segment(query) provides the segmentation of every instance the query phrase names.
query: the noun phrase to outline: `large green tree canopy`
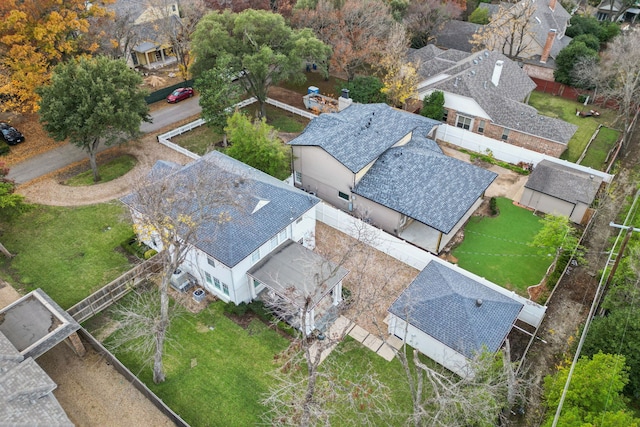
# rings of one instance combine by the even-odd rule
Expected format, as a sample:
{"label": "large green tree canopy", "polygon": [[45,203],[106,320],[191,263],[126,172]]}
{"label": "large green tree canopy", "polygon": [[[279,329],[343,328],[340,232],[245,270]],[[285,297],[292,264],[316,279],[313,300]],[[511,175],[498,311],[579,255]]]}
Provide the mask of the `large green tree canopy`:
{"label": "large green tree canopy", "polygon": [[248,9],[240,13],[233,13],[227,10],[221,13],[213,12],[205,16],[199,23],[192,40],[192,52],[195,58],[192,70],[194,77],[198,77],[207,70],[214,68],[219,58],[227,55],[233,58],[229,64],[235,75],[241,76],[240,81],[249,94],[256,97],[261,106],[261,115],[265,115],[265,103],[269,87],[284,81],[304,81],[304,62],[314,62],[323,67],[330,54],[330,48],[315,37],[310,29],[294,30],[287,26],[282,16],[268,11]]}
{"label": "large green tree canopy", "polygon": [[140,134],[140,121],[150,121],[149,110],[144,98],[147,93],[141,88],[142,78],[123,61],[110,59],[105,57],[73,59],[56,67],[52,76],[51,83],[38,89],[38,93],[41,97],[39,113],[44,128],[55,141],[62,141],[68,138],[70,142],[88,152],[95,182],[99,180],[96,158],[97,151],[101,140],[106,145],[121,143]]}

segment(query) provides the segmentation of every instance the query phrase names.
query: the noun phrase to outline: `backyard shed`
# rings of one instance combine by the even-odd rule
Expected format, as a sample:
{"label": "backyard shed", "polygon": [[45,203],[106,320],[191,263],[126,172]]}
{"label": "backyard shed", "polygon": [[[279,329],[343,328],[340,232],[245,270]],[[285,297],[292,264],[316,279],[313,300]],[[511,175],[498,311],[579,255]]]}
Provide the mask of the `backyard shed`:
{"label": "backyard shed", "polygon": [[432,259],[389,308],[389,333],[395,335],[411,346],[446,368],[463,377],[472,377],[474,374],[469,362],[476,355],[485,350],[494,353],[500,349],[512,328],[523,307],[523,303],[491,288],[460,269],[456,269],[441,260]]}
{"label": "backyard shed", "polygon": [[588,221],[589,208],[595,197],[602,183],[602,178],[549,160],[543,160],[537,164],[525,185],[520,203],[525,206],[544,213],[567,216],[572,221],[576,223],[584,223]]}

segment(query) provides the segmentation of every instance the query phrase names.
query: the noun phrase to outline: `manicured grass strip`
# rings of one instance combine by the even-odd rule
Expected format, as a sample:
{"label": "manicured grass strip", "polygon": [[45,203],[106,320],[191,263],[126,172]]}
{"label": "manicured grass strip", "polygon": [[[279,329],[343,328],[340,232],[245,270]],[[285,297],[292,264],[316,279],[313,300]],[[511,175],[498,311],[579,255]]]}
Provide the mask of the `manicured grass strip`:
{"label": "manicured grass strip", "polygon": [[539,283],[544,275],[552,260],[553,249],[549,250],[549,256],[540,255],[537,249],[527,245],[541,228],[540,219],[530,211],[513,205],[511,200],[504,198],[497,198],[497,205],[500,212],[497,217],[472,217],[465,228],[465,235],[463,243],[453,250],[453,255],[457,258],[460,267],[488,280],[526,296],[526,287]]}
{"label": "manicured grass strip", "polygon": [[591,167],[597,170],[602,170],[605,165],[607,154],[614,145],[620,135],[619,131],[605,127],[602,127],[597,136],[591,144],[586,155],[580,163],[585,166]]}
{"label": "manicured grass strip", "polygon": [[223,135],[219,134],[210,127],[206,125],[203,125],[183,134],[171,138],[171,142],[172,142],[192,152],[201,156],[215,149],[215,144],[223,140]]}
{"label": "manicured grass strip", "polygon": [[600,113],[600,117],[582,117],[576,116],[576,109],[583,111],[587,111],[594,107],[589,105],[585,106],[577,101],[573,101],[541,92],[533,91],[529,100],[529,104],[537,109],[541,114],[562,119],[567,122],[575,124],[579,127],[575,134],[569,142],[567,151],[562,156],[561,158],[574,162],[579,158],[585,147],[599,124],[611,125],[615,119],[615,113],[609,110],[597,107]]}
{"label": "manicured grass strip", "polygon": [[[105,163],[98,166],[98,169],[101,180],[97,183],[105,183],[122,176],[134,168],[137,162],[136,158],[128,154],[124,154],[108,161]],[[71,186],[86,186],[96,184],[93,179],[93,174],[92,170],[88,170],[77,175],[65,181],[65,184]]]}
{"label": "manicured grass strip", "polygon": [[[268,104],[267,103],[266,108],[267,124],[273,126],[276,130],[281,132],[296,133],[302,132],[310,120],[306,118],[279,108]],[[243,109],[243,111],[250,117],[256,117],[259,107],[259,103],[253,103]]]}
{"label": "manicured grass strip", "polygon": [[34,209],[5,224],[2,240],[11,253],[18,254],[10,261],[3,258],[1,275],[11,282],[25,285],[26,292],[40,287],[63,308],[68,308],[128,270],[131,266],[124,255],[116,250],[122,241],[132,234],[132,228],[127,211],[119,202],[71,208],[41,206],[37,205]]}
{"label": "manicured grass strip", "polygon": [[192,426],[210,426],[239,427],[261,425],[261,415],[267,410],[259,403],[272,380],[269,373],[275,369],[274,355],[286,349],[289,342],[257,319],[246,331],[223,315],[223,302],[216,302],[198,314],[188,313],[172,322],[170,333],[179,345],[168,349],[164,359],[167,380],[159,385],[153,384],[151,367],[145,367],[137,354],[116,352],[117,357],[136,374],[165,402]]}

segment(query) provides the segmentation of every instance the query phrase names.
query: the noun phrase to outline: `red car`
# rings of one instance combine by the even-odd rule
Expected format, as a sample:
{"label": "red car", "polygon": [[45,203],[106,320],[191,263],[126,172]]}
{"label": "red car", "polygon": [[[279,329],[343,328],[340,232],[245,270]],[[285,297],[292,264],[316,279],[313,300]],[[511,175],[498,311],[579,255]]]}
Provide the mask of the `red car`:
{"label": "red car", "polygon": [[194,96],[194,91],[190,86],[185,88],[178,88],[174,90],[171,94],[167,96],[167,103],[176,103],[180,101],[188,98]]}

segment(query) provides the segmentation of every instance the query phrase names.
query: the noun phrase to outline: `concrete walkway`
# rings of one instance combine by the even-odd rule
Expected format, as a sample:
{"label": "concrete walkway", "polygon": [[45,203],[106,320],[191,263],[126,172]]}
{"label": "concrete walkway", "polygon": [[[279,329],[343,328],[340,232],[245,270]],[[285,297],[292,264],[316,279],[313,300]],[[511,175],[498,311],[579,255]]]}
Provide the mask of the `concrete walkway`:
{"label": "concrete walkway", "polygon": [[348,335],[386,360],[391,361],[395,355],[394,349],[399,350],[402,346],[402,341],[397,337],[390,335],[386,338],[386,342],[358,325],[342,315],[331,325],[327,334],[330,344],[327,346],[325,341],[316,341],[311,347],[312,358],[319,351],[323,351],[320,358],[321,364],[338,344],[344,336]]}

